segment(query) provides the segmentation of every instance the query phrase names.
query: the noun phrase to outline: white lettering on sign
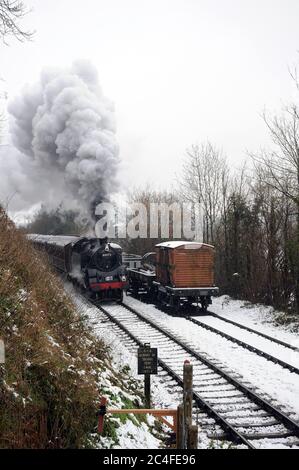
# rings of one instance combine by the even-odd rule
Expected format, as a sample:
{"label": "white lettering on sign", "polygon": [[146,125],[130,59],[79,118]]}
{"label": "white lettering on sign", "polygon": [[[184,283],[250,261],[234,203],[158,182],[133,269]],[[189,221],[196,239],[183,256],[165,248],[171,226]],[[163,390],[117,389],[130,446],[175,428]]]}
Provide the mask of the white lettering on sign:
{"label": "white lettering on sign", "polygon": [[5,349],[3,340],[0,340],[0,364],[4,364],[5,362]]}
{"label": "white lettering on sign", "polygon": [[144,374],[157,374],[157,348],[144,347],[140,347],[138,350],[138,373],[139,375]]}

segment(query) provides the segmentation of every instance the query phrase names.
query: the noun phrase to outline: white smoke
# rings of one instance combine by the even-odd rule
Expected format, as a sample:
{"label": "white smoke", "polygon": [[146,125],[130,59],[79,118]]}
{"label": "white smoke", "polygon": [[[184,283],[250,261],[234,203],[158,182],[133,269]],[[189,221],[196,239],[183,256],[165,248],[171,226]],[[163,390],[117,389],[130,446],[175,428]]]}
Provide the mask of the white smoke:
{"label": "white smoke", "polygon": [[87,216],[96,203],[109,198],[110,194],[117,191],[117,175],[119,162],[117,141],[115,135],[115,120],[113,104],[104,97],[98,82],[97,71],[92,64],[86,61],[77,61],[68,69],[44,69],[37,84],[25,87],[22,94],[11,102],[8,109],[12,117],[10,128],[13,144],[18,150],[18,184],[17,189],[21,197],[35,203],[39,201],[50,207],[63,201],[65,207],[79,210],[82,215]]}

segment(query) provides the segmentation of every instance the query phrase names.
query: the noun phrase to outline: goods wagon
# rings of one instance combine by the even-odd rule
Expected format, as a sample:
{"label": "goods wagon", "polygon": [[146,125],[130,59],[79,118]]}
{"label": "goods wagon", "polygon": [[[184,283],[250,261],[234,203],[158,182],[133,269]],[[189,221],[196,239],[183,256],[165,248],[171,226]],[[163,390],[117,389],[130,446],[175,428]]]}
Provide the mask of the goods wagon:
{"label": "goods wagon", "polygon": [[209,287],[214,285],[214,254],[215,250],[213,246],[205,244],[201,244],[194,242],[179,242],[174,241],[156,245],[156,273],[157,281],[164,285],[168,285],[175,288],[200,287]]}
{"label": "goods wagon", "polygon": [[145,255],[141,262],[141,267],[134,269],[127,268],[130,288],[136,295],[140,289],[144,290],[159,301],[170,305],[177,309],[183,304],[200,304],[203,310],[207,310],[208,305],[212,303],[211,297],[219,292],[214,283],[214,266],[215,248],[210,245],[196,242],[180,241],[170,241],[159,244],[155,246],[155,252]]}

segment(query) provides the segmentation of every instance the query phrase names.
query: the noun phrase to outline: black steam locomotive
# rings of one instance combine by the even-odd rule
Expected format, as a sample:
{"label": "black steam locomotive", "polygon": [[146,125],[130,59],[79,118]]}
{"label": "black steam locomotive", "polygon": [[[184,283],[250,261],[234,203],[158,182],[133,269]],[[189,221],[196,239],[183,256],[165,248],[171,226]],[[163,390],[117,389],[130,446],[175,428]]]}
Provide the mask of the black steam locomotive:
{"label": "black steam locomotive", "polygon": [[122,248],[117,244],[113,243],[109,243],[107,239],[92,238],[68,236],[59,236],[37,235],[28,235],[28,237],[36,249],[43,252],[47,255],[51,265],[61,272],[67,274],[67,278],[86,292],[93,298],[99,300],[111,300],[122,301],[123,295],[123,290],[126,284],[125,268],[122,261]]}

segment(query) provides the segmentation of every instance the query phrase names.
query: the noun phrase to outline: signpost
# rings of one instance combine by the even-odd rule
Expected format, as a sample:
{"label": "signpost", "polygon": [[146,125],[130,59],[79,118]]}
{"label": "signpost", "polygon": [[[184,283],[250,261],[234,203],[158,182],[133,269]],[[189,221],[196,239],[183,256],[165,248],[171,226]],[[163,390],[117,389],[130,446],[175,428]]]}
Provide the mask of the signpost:
{"label": "signpost", "polygon": [[150,380],[150,374],[157,374],[158,372],[157,348],[151,348],[149,343],[145,343],[144,345],[138,348],[138,375],[144,375],[144,387],[145,403],[145,407],[149,409],[151,406]]}

